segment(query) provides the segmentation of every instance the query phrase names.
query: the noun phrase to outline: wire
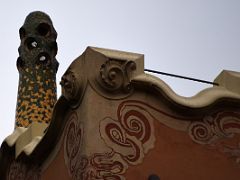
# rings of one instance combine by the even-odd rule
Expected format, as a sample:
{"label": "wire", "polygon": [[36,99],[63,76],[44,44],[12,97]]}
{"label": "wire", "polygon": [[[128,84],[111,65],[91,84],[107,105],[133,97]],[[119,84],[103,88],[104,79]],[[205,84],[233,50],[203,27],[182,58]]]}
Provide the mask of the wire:
{"label": "wire", "polygon": [[209,84],[217,86],[219,86],[219,84],[217,83],[204,80],[193,78],[179,75],[167,73],[154,70],[148,69],[144,69],[144,71],[151,72],[151,73],[155,73],[159,74],[173,77],[178,78],[189,80],[198,82],[202,83]]}

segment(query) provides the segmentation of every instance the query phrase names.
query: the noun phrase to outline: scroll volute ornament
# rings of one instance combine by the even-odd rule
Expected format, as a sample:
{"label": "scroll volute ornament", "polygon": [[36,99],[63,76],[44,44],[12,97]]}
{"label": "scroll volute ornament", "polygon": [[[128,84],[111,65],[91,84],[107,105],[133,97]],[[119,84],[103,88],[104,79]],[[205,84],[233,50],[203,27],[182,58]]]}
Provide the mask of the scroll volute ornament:
{"label": "scroll volute ornament", "polygon": [[62,77],[60,84],[62,87],[62,95],[69,101],[70,105],[74,108],[78,105],[78,99],[81,93],[81,89],[80,85],[77,80],[76,76],[74,72],[70,70],[68,70]]}
{"label": "scroll volute ornament", "polygon": [[131,81],[137,76],[143,74],[144,65],[143,61],[144,57],[142,54],[138,54],[108,49],[92,47],[88,47],[84,53],[85,54],[84,61],[85,59],[86,69],[90,70],[87,72],[88,80],[89,84],[94,91],[99,95],[105,98],[110,99],[123,99],[130,96],[133,92],[133,87]]}
{"label": "scroll volute ornament", "polygon": [[131,61],[127,61],[123,63],[122,63],[119,61],[112,59],[110,59],[103,64],[102,65],[100,71],[100,85],[106,90],[111,92],[116,91],[123,91],[124,93],[128,93],[130,92],[132,88],[130,82],[130,78],[132,71],[136,70],[136,66],[135,62]]}
{"label": "scroll volute ornament", "polygon": [[[80,105],[82,98],[83,97],[87,82],[87,78],[86,78],[82,61],[75,61],[65,73],[62,77],[61,80],[60,84],[62,87],[62,94],[68,101],[70,106],[75,109],[76,108]],[[80,72],[78,68],[82,69],[81,70]]]}
{"label": "scroll volute ornament", "polygon": [[123,52],[92,47],[88,47],[85,52],[72,63],[69,68],[63,76],[61,81],[62,91],[63,96],[68,100],[72,108],[77,108],[80,104],[86,88],[87,84],[97,93],[101,96],[110,99],[123,99],[131,95],[133,91],[133,88],[131,84],[131,80],[137,75],[143,73],[139,69],[143,68],[143,55]]}

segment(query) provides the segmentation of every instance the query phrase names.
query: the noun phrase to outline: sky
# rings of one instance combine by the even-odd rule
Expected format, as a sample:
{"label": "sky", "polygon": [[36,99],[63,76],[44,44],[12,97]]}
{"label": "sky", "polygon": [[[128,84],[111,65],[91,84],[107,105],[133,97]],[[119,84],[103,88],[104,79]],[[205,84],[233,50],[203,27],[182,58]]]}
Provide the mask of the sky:
{"label": "sky", "polygon": [[[57,82],[59,82],[61,77],[72,61],[84,52],[87,46],[91,46],[114,49],[144,54],[145,56],[145,68],[201,79],[209,81],[213,81],[223,69],[235,71],[240,71],[240,0],[122,0],[118,1],[114,0],[48,0],[34,1],[36,0],[6,1],[0,0],[0,21],[1,25],[0,32],[1,39],[0,44],[0,79],[1,83],[0,94],[0,143],[14,130],[16,99],[17,101],[18,73],[16,66],[16,60],[18,56],[18,48],[20,44],[20,40],[18,30],[23,24],[25,18],[30,12],[39,10],[49,14],[58,33],[58,53],[57,58],[60,64],[59,70],[57,76]],[[163,80],[178,94],[182,96],[193,96],[203,89],[207,88],[212,86],[195,82],[162,76],[157,76]],[[58,95],[60,95],[60,86],[58,86]]]}

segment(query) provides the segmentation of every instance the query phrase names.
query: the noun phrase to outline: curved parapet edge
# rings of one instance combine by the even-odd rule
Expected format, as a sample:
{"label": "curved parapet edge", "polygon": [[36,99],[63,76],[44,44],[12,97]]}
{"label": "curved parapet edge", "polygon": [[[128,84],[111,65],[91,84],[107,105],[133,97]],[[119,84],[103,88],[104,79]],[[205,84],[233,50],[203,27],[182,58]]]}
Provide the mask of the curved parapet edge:
{"label": "curved parapet edge", "polygon": [[132,81],[132,83],[136,86],[142,87],[145,86],[160,93],[162,93],[166,95],[167,99],[173,103],[177,104],[181,106],[192,108],[203,108],[212,104],[221,99],[230,99],[240,101],[240,94],[235,92],[230,91],[224,87],[220,86],[216,86],[209,88],[203,90],[194,96],[190,97],[187,97],[181,96],[175,93],[165,82],[158,78],[149,74],[145,73],[135,77]]}

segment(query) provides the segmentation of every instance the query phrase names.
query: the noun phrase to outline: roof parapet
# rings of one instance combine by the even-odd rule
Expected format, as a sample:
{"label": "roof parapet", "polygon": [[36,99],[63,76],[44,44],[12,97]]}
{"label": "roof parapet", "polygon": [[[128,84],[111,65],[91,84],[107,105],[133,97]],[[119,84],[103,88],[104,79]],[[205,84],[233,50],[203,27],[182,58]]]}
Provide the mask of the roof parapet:
{"label": "roof parapet", "polygon": [[217,78],[213,81],[219,84],[219,86],[226,88],[229,91],[231,91],[235,93],[240,94],[240,73],[238,72],[226,70],[224,70],[216,77]]}

